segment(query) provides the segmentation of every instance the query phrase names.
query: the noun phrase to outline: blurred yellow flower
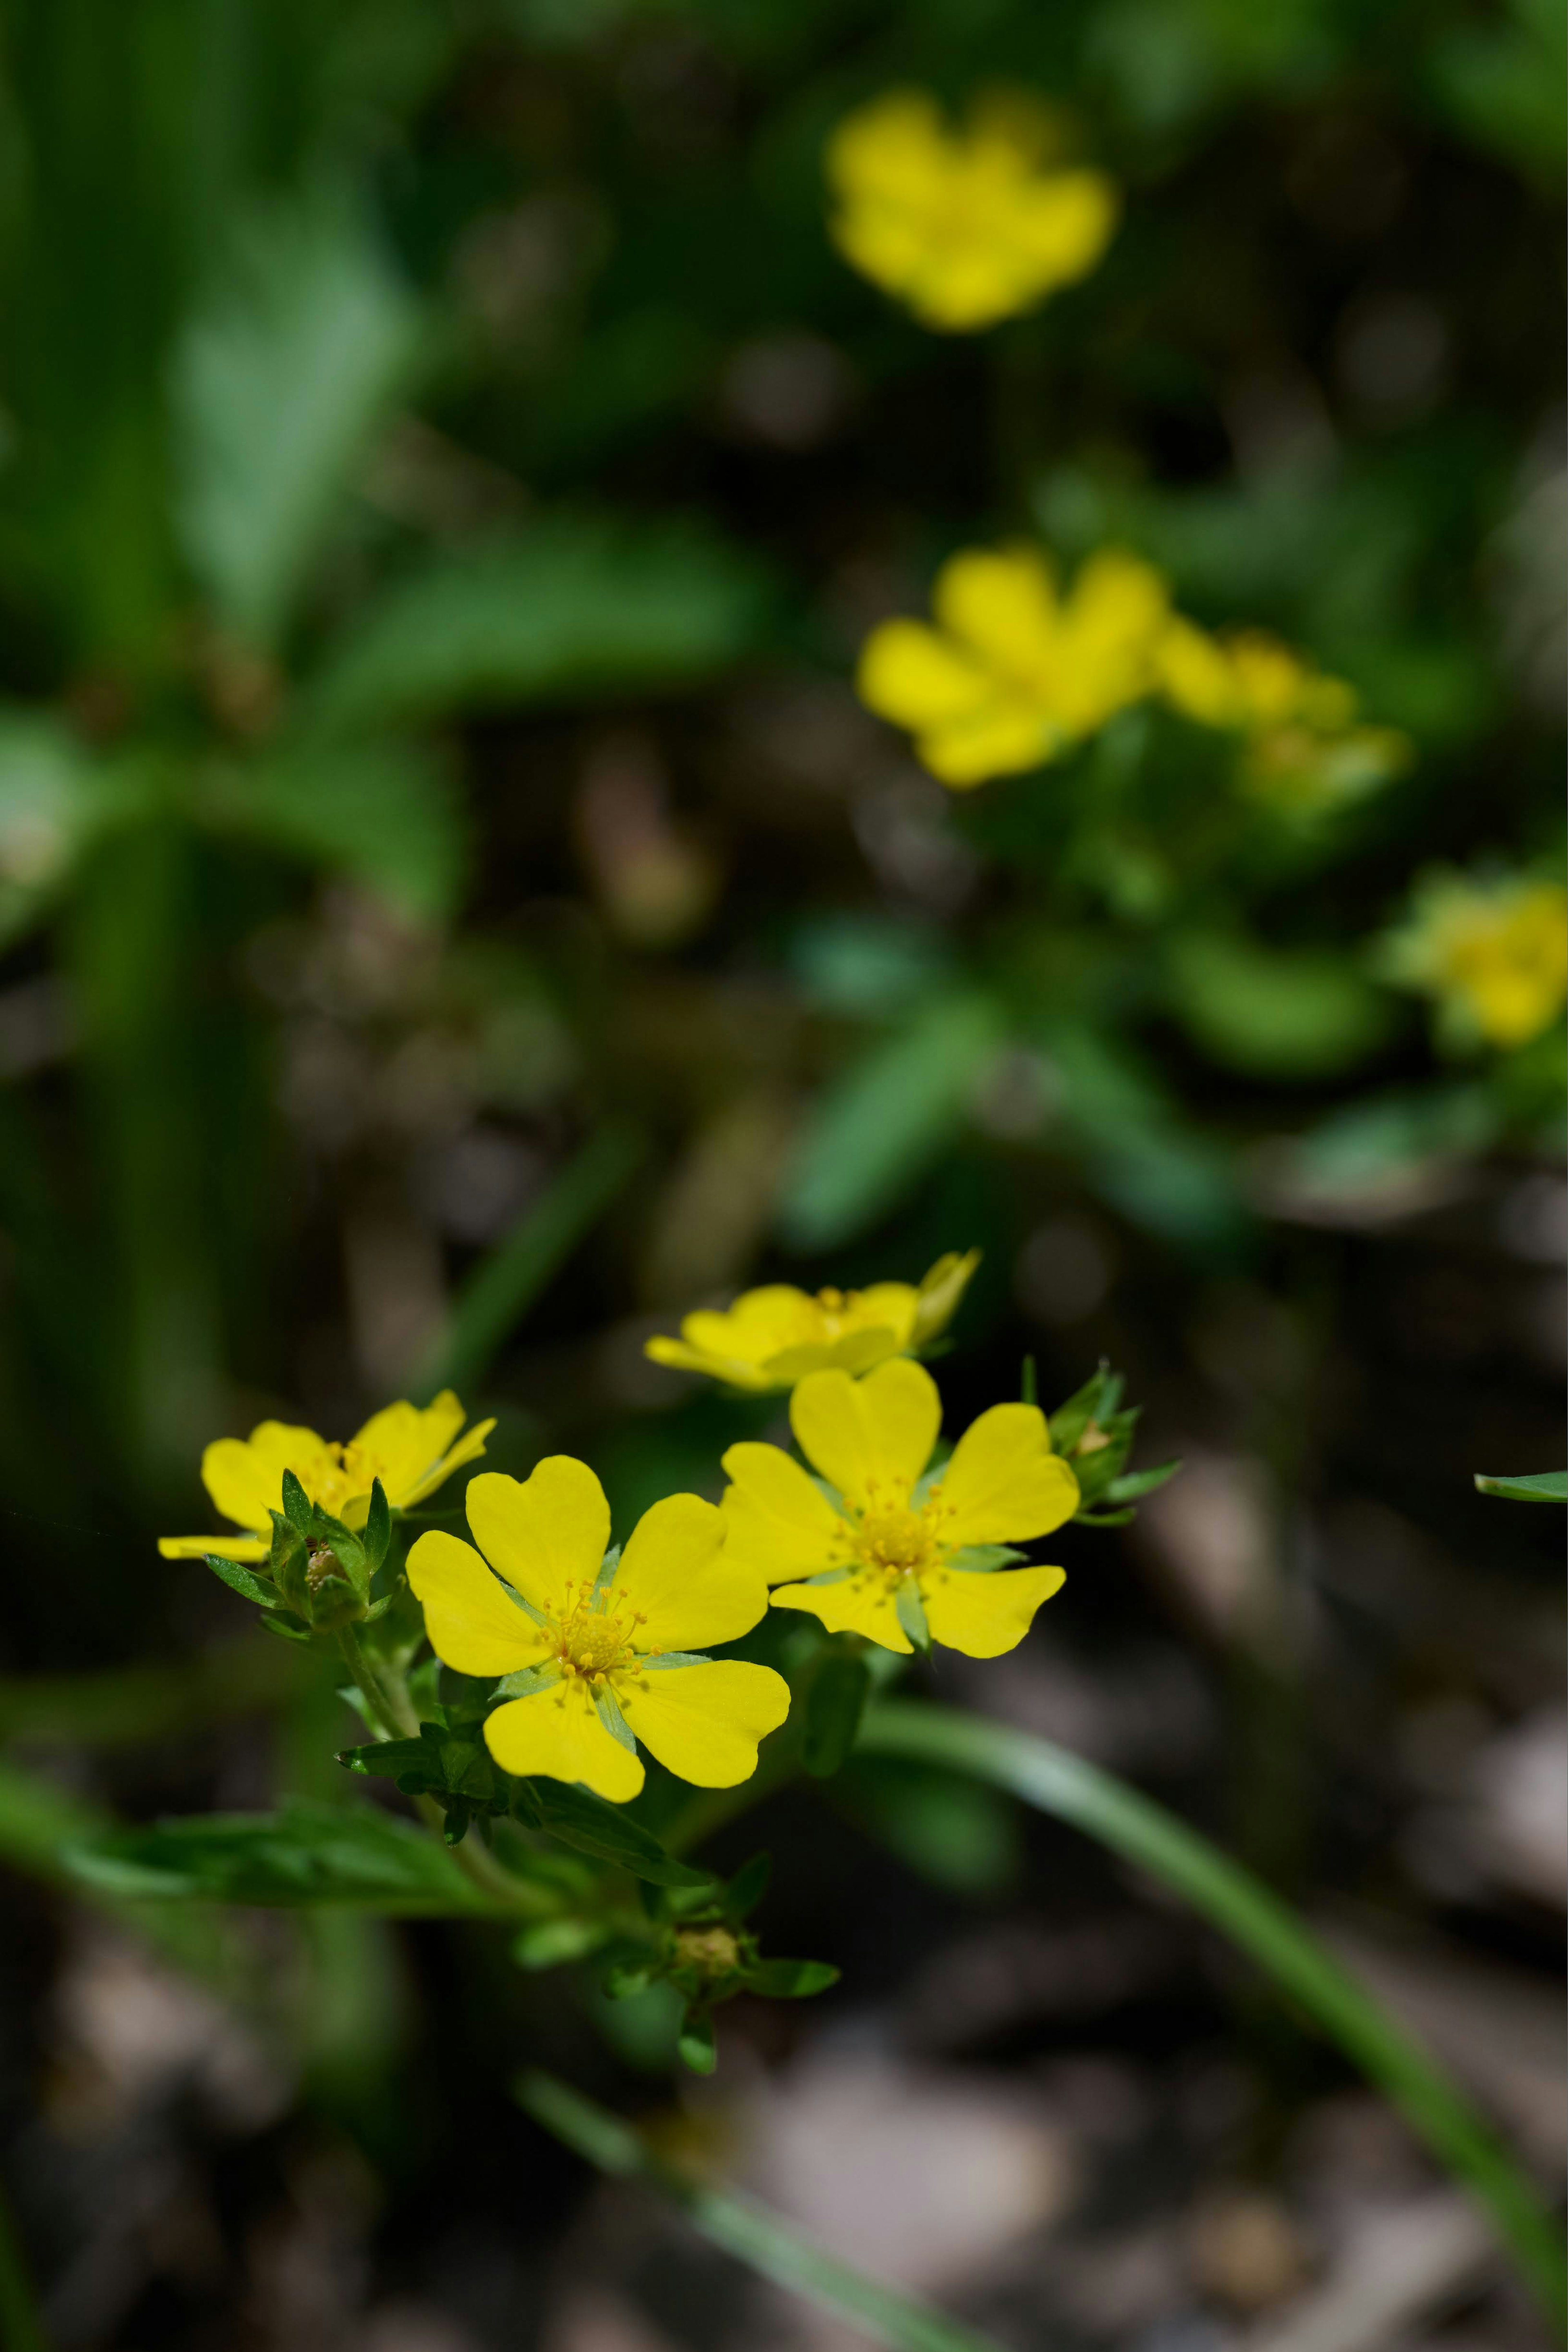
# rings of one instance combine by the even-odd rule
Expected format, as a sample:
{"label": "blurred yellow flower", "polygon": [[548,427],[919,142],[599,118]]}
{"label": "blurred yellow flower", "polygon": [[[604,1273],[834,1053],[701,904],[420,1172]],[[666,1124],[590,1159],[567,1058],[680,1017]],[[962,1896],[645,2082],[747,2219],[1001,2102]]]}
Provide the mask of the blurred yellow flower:
{"label": "blurred yellow flower", "polygon": [[1157,570],[1127,552],[1106,548],[1083,562],[1069,593],[1059,593],[1047,559],[1031,546],[959,552],[938,573],[932,596],[936,625],[894,618],[875,628],[862,648],[855,684],[870,709],[912,730],[922,763],[950,787],[967,788],[997,776],[1033,769],[1092,732],[1155,687],[1154,650],[1171,620],[1166,585]]}
{"label": "blurred yellow flower", "polygon": [[674,1494],[644,1513],[619,1558],[607,1558],[611,1512],[592,1469],[566,1455],[543,1459],[526,1482],[492,1473],[475,1477],[466,1492],[467,1520],[480,1550],[443,1531],[426,1531],[410,1549],[407,1572],[438,1657],[462,1674],[516,1678],[485,1724],[486,1743],[507,1772],[580,1782],[613,1802],[634,1798],[644,1783],[638,1738],[674,1774],[704,1787],[732,1787],[756,1770],[758,1742],[786,1718],[789,1686],[768,1666],[693,1655],[701,1646],[734,1641],[758,1622],[768,1604],[765,1579],[729,1557],[721,1511],[695,1496]]}
{"label": "blurred yellow flower", "polygon": [[364,1525],[372,1484],[379,1476],[392,1507],[407,1509],[426,1497],[457,1467],[483,1454],[494,1419],[476,1424],[455,1444],[465,1415],[456,1395],[446,1390],[426,1409],[401,1401],[375,1414],[347,1444],[327,1441],[308,1428],[268,1421],[255,1427],[247,1440],[221,1439],[208,1445],[202,1455],[202,1480],[217,1511],[246,1532],[239,1536],[161,1538],[158,1549],[166,1558],[198,1558],[210,1554],[243,1561],[264,1559],[272,1547],[270,1511],[280,1509],[284,1469],[292,1470],[310,1500],[355,1528]]}
{"label": "blurred yellow flower", "polygon": [[893,89],[844,119],[833,132],[825,162],[836,205],[831,232],[846,259],[881,288],[902,299],[925,326],[946,332],[977,331],[1032,308],[1055,289],[1085,275],[1099,262],[1119,211],[1115,184],[1103,173],[1065,164],[1061,119],[1027,93],[998,93],[974,105],[965,130],[949,130],[936,100],[922,89]]}
{"label": "blurred yellow flower", "polygon": [[791,1387],[809,1373],[832,1365],[858,1373],[892,1356],[916,1351],[938,1337],[951,1320],[981,1254],[976,1249],[962,1255],[950,1252],[930,1268],[918,1287],[889,1281],[859,1291],[824,1290],[811,1296],[789,1286],[771,1285],[745,1293],[725,1312],[702,1310],[683,1318],[680,1339],[657,1335],[645,1343],[645,1352],[653,1360],[680,1370],[706,1374],[737,1388],[758,1391]]}
{"label": "blurred yellow flower", "polygon": [[812,1373],[795,1389],[789,1412],[797,1441],[834,1496],[780,1448],[757,1442],[734,1444],[723,1458],[732,1483],[722,1498],[732,1559],[778,1586],[771,1605],[810,1612],[831,1632],[853,1631],[893,1651],[910,1652],[909,1622],[923,1622],[932,1640],[972,1656],[990,1658],[1014,1647],[1064,1578],[1061,1568],[999,1566],[994,1550],[1048,1534],[1073,1517],[1081,1493],[1071,1467],[1051,1450],[1046,1418],[1035,1405],[1005,1402],[983,1412],[958,1442],[946,1468],[934,1481],[923,1476],[940,1432],[941,1404],[936,1383],[918,1363],[894,1359],[856,1381],[839,1368]]}
{"label": "blurred yellow flower", "polygon": [[1280,640],[1261,631],[1245,631],[1217,639],[1179,615],[1173,615],[1155,646],[1154,659],[1159,686],[1171,705],[1202,725],[1236,731],[1246,739],[1239,782],[1250,797],[1304,814],[1364,796],[1405,769],[1412,754],[1409,740],[1396,730],[1357,725],[1357,697],[1347,682],[1320,672]]}
{"label": "blurred yellow flower", "polygon": [[1407,920],[1385,940],[1381,961],[1385,978],[1436,1000],[1439,1034],[1448,1045],[1463,1049],[1483,1043],[1507,1050],[1526,1045],[1560,1015],[1568,998],[1568,893],[1560,884],[1515,877],[1478,877],[1435,869],[1416,883]]}

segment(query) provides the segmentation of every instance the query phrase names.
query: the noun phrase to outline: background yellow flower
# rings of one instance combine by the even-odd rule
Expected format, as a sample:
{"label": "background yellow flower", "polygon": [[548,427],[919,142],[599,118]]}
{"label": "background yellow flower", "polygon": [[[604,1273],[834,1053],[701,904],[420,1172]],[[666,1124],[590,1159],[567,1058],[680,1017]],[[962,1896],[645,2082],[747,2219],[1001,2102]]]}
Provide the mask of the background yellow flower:
{"label": "background yellow flower", "polygon": [[941,1428],[941,1398],[928,1371],[908,1360],[894,1360],[857,1381],[837,1368],[811,1374],[793,1391],[789,1419],[801,1451],[835,1491],[835,1500],[782,1449],[763,1444],[737,1444],[723,1458],[732,1482],[722,1501],[734,1557],[776,1585],[771,1605],[807,1611],[831,1631],[858,1633],[894,1651],[908,1653],[922,1635],[973,1656],[991,1657],[1017,1646],[1039,1608],[1065,1580],[1060,1568],[1010,1568],[1011,1546],[1051,1532],[1073,1517],[1081,1494],[1071,1467],[1051,1452],[1045,1416],[1033,1405],[1006,1402],[981,1414],[959,1441],[946,1468],[934,1481],[923,1478]]}
{"label": "background yellow flower", "polygon": [[1357,724],[1358,698],[1349,683],[1322,672],[1291,647],[1264,631],[1248,630],[1217,638],[1180,615],[1173,615],[1155,646],[1155,666],[1161,689],[1173,707],[1200,724],[1238,732],[1246,739],[1239,780],[1250,797],[1302,814],[1359,798],[1400,772],[1413,757],[1409,740],[1396,730]]}
{"label": "background yellow flower", "polygon": [[291,1469],[310,1500],[355,1528],[363,1526],[373,1483],[379,1477],[392,1508],[409,1508],[433,1493],[458,1466],[483,1454],[494,1418],[476,1423],[455,1444],[465,1413],[455,1392],[445,1390],[425,1409],[400,1401],[377,1412],[346,1444],[325,1440],[312,1429],[269,1421],[256,1426],[246,1440],[220,1439],[205,1447],[202,1460],[202,1480],[217,1511],[246,1531],[239,1537],[162,1537],[158,1549],[164,1558],[219,1557],[244,1561],[264,1559],[271,1549],[271,1511],[281,1508],[282,1473]]}
{"label": "background yellow flower", "polygon": [[828,1289],[811,1295],[781,1284],[745,1292],[727,1311],[699,1310],[683,1318],[679,1339],[657,1335],[644,1344],[648,1358],[673,1368],[706,1374],[737,1388],[758,1391],[789,1388],[810,1372],[835,1364],[852,1372],[862,1371],[890,1356],[915,1351],[940,1335],[951,1319],[981,1255],[947,1253],[930,1268],[918,1286],[893,1282],[873,1285],[863,1291]]}
{"label": "background yellow flower", "polygon": [[1385,940],[1381,964],[1388,980],[1430,996],[1437,1003],[1439,1034],[1451,1045],[1461,1048],[1485,1043],[1508,1051],[1529,1043],[1562,1013],[1568,992],[1568,893],[1561,884],[1519,877],[1482,877],[1434,870],[1416,887],[1408,920]]}
{"label": "background yellow flower", "polygon": [[1069,593],[1060,593],[1045,555],[1028,545],[957,553],[940,570],[933,593],[934,626],[909,619],[889,620],[873,632],[862,648],[855,681],[862,699],[874,712],[913,730],[917,756],[942,782],[958,789],[1041,765],[1153,688],[1155,649],[1171,617],[1166,583],[1155,568],[1118,549],[1101,550],[1082,563]]}
{"label": "background yellow flower", "polygon": [[643,1514],[617,1563],[605,1560],[611,1528],[609,1506],[597,1476],[584,1463],[559,1454],[541,1461],[526,1482],[490,1473],[471,1481],[466,1517],[480,1550],[444,1532],[429,1530],[412,1547],[406,1570],[437,1655],[460,1673],[518,1678],[521,1688],[486,1718],[485,1740],[504,1770],[581,1783],[612,1801],[635,1797],[645,1776],[634,1745],[638,1738],[673,1772],[701,1786],[734,1786],[756,1769],[758,1742],[787,1717],[789,1687],[772,1669],[742,1661],[712,1661],[694,1652],[738,1638],[758,1622],[768,1603],[762,1574],[728,1555],[722,1513],[693,1495],[671,1495]]}
{"label": "background yellow flower", "polygon": [[841,121],[828,147],[827,173],[836,202],[831,228],[841,251],[864,276],[904,301],[921,323],[941,331],[973,331],[1034,307],[1053,290],[1085,275],[1099,261],[1115,225],[1119,195],[1106,173],[1064,164],[1061,123],[1055,112],[1023,93],[1000,93],[976,102],[964,130],[950,130],[932,95],[914,89],[891,91]]}

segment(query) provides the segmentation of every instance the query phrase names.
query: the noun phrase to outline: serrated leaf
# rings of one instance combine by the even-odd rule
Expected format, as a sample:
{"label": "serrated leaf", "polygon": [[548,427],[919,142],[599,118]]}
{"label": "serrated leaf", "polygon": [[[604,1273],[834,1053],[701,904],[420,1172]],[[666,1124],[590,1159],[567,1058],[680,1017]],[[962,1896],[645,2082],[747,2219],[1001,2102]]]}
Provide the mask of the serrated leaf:
{"label": "serrated leaf", "polygon": [[572,1784],[539,1778],[517,1780],[513,1789],[513,1810],[519,1820],[568,1845],[617,1865],[651,1885],[676,1888],[710,1887],[713,1875],[671,1858],[657,1840],[617,1807]]}
{"label": "serrated leaf", "polygon": [[839,1981],[841,1970],[825,1962],[770,1958],[756,1963],[745,1973],[746,1989],[749,1991],[771,1999],[798,1999],[814,1996]]}
{"label": "serrated leaf", "polygon": [[103,1835],[71,1849],[68,1864],[86,1884],[115,1895],[172,1899],[209,1899],[267,1906],[326,1903],[366,1907],[399,1916],[494,1912],[498,1906],[480,1894],[442,1846],[423,1832],[371,1806],[336,1807],[298,1801],[275,1815],[206,1815]]}
{"label": "serrated leaf", "polygon": [[437,559],[388,593],[366,613],[308,695],[308,714],[317,725],[336,729],[410,720],[465,708],[505,708],[684,685],[723,669],[747,649],[758,633],[762,603],[757,568],[726,545],[685,526],[563,515],[538,519],[524,537]]}
{"label": "serrated leaf", "polygon": [[226,1585],[261,1608],[273,1612],[280,1606],[280,1598],[275,1586],[264,1580],[244,1564],[214,1553],[204,1556],[204,1565]]}
{"label": "serrated leaf", "polygon": [[403,740],[324,743],[287,739],[247,762],[210,772],[196,805],[208,827],[259,842],[308,865],[346,874],[371,888],[395,908],[423,923],[439,922],[452,911],[460,893],[466,859],[466,826],[462,803],[443,763],[426,748]]}
{"label": "serrated leaf", "polygon": [[175,352],[173,373],[178,524],[190,567],[225,623],[255,645],[270,647],[278,637],[369,436],[409,375],[421,331],[419,310],[392,270],[368,217],[335,189],[259,209],[240,226],[211,291],[201,300]]}

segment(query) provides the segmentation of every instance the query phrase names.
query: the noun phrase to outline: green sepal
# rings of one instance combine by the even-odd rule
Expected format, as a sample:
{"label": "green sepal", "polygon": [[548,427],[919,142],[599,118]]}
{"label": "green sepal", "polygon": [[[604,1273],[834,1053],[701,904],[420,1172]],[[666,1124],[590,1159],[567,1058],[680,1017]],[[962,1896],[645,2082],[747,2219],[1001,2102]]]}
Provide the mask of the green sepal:
{"label": "green sepal", "polygon": [[895,1601],[897,1621],[916,1651],[925,1656],[930,1654],[932,1641],[918,1586],[914,1578],[906,1576],[901,1581]]}
{"label": "green sepal", "polygon": [[1146,1470],[1123,1475],[1113,1479],[1105,1489],[1106,1499],[1113,1503],[1129,1502],[1156,1490],[1179,1472],[1184,1464],[1179,1457]]}
{"label": "green sepal", "polygon": [[1028,1556],[1025,1551],[1005,1545],[994,1544],[966,1547],[948,1554],[943,1565],[953,1570],[968,1573],[991,1573],[1016,1562],[1026,1560]]}
{"label": "green sepal", "polygon": [[841,1971],[831,1964],[811,1960],[773,1958],[758,1960],[742,1973],[746,1990],[769,1999],[799,1999],[813,1997],[840,1980]]}
{"label": "green sepal", "polygon": [[690,2071],[701,2075],[711,2075],[716,2065],[716,2044],[712,2019],[706,2010],[688,2009],[682,2021],[677,2042],[678,2053],[682,2062]]}
{"label": "green sepal", "polygon": [[624,1749],[634,1756],[636,1752],[636,1741],[608,1684],[603,1684],[593,1695],[594,1706],[602,1727]]}
{"label": "green sepal", "polygon": [[712,1662],[707,1654],[668,1652],[654,1655],[640,1656],[637,1662],[638,1673],[681,1668]]}
{"label": "green sepal", "polygon": [[1115,1528],[1131,1524],[1137,1515],[1133,1507],[1119,1510],[1088,1512],[1081,1510],[1074,1515],[1074,1524],[1098,1528]]}
{"label": "green sepal", "polygon": [[518,1821],[575,1849],[618,1866],[648,1884],[672,1888],[713,1888],[713,1874],[671,1858],[657,1840],[620,1809],[580,1787],[540,1776],[517,1780],[512,1785],[512,1811]]}
{"label": "green sepal", "polygon": [[771,1855],[766,1852],[759,1852],[749,1859],[728,1883],[724,1892],[723,1911],[726,1922],[736,1927],[746,1918],[761,1900],[771,1877]]}
{"label": "green sepal", "polygon": [[590,1606],[597,1611],[607,1599],[612,1588],[622,1556],[622,1547],[614,1544],[605,1554],[597,1573],[590,1599]]}
{"label": "green sepal", "polygon": [[259,1623],[267,1633],[293,1643],[308,1643],[314,1638],[312,1629],[295,1615],[294,1612],[279,1609],[260,1618]]}
{"label": "green sepal", "polygon": [[286,1467],[281,1477],[281,1496],[284,1517],[298,1537],[308,1541],[315,1514],[313,1506],[294,1472]]}
{"label": "green sepal", "polygon": [[270,1580],[265,1580],[244,1564],[215,1554],[204,1555],[204,1564],[225,1585],[264,1610],[275,1612],[280,1605],[280,1595]]}
{"label": "green sepal", "polygon": [[843,1649],[830,1649],[821,1660],[807,1691],[800,1758],[807,1772],[814,1778],[828,1779],[840,1769],[852,1750],[870,1687],[869,1672],[862,1654]]}
{"label": "green sepal", "polygon": [[553,1686],[562,1678],[559,1663],[551,1664],[517,1669],[497,1680],[494,1689],[495,1700],[504,1701],[530,1696]]}
{"label": "green sepal", "polygon": [[380,1477],[373,1480],[367,1517],[361,1538],[362,1546],[369,1571],[373,1576],[385,1560],[391,1541],[392,1526],[390,1507]]}

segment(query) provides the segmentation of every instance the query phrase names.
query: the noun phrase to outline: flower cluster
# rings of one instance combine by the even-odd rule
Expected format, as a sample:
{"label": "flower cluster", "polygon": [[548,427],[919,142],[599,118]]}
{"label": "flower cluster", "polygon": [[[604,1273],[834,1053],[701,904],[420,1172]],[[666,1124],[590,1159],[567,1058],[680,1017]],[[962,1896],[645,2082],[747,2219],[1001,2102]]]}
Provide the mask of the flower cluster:
{"label": "flower cluster", "polygon": [[1559,882],[1513,876],[1465,876],[1450,870],[1432,870],[1416,884],[1407,920],[1384,941],[1382,964],[1387,979],[1435,1000],[1439,1037],[1452,1049],[1463,1051],[1485,1045],[1509,1051],[1528,1045],[1561,1015],[1568,995],[1568,893]]}
{"label": "flower cluster", "polygon": [[1069,163],[1061,118],[1025,93],[998,93],[977,102],[963,131],[949,130],[935,98],[917,89],[884,94],[839,123],[827,150],[827,174],[835,200],[831,234],[846,259],[874,283],[904,301],[921,323],[938,331],[974,331],[1030,309],[1094,268],[1113,234],[1118,208],[1115,186],[1104,173]]}
{"label": "flower cluster", "polygon": [[1155,696],[1197,723],[1238,735],[1241,742],[1240,782],[1249,795],[1285,811],[1309,814],[1358,797],[1400,772],[1409,746],[1396,730],[1359,725],[1354,690],[1259,631],[1217,639],[1173,610],[1167,581],[1153,565],[1124,551],[1105,548],[1088,558],[1064,590],[1041,550],[1024,546],[959,551],[941,568],[933,589],[933,625],[895,617],[873,629],[862,650],[855,684],[867,708],[912,731],[918,758],[944,783],[959,790],[1044,765],[1098,730],[1120,710]]}

